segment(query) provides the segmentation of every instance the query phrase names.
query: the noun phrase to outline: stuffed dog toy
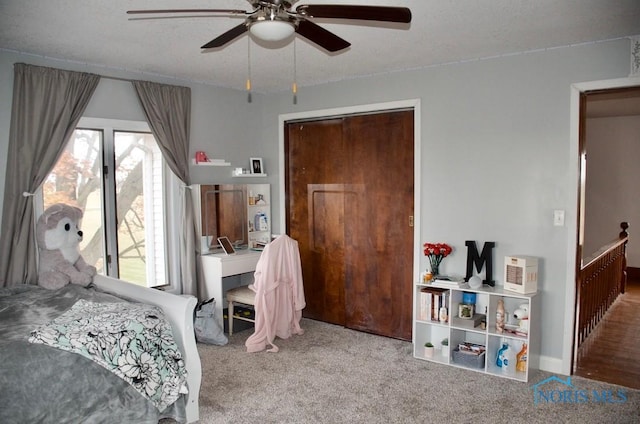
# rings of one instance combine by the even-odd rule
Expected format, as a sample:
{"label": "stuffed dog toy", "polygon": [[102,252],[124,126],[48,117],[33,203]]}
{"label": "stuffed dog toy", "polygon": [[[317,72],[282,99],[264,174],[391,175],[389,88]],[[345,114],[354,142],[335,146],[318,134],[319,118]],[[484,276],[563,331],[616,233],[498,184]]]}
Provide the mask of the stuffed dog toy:
{"label": "stuffed dog toy", "polygon": [[83,234],[79,229],[79,224],[83,215],[82,210],[76,207],[58,203],[47,208],[37,221],[36,228],[36,237],[39,250],[39,262],[38,285],[48,289],[59,289],[70,283],[86,286],[91,283],[96,272],[96,268],[86,263],[80,254],[79,247]]}
{"label": "stuffed dog toy", "polygon": [[521,304],[518,309],[514,313],[514,317],[519,320],[519,326],[516,332],[524,335],[528,334],[529,328],[529,308],[528,304]]}

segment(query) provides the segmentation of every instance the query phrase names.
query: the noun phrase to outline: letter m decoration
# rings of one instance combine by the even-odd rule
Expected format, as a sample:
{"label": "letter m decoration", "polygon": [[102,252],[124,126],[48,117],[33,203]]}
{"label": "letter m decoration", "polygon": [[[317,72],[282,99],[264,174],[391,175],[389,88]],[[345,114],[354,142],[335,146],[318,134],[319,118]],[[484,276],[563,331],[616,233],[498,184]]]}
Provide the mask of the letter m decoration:
{"label": "letter m decoration", "polygon": [[491,286],[495,286],[495,282],[492,277],[493,268],[492,265],[492,250],[495,245],[495,242],[485,242],[481,254],[478,254],[477,246],[475,241],[465,241],[465,245],[467,246],[467,261],[466,276],[465,280],[468,281],[473,275],[473,265],[475,265],[477,272],[480,273],[483,267],[486,266],[485,278],[482,283]]}

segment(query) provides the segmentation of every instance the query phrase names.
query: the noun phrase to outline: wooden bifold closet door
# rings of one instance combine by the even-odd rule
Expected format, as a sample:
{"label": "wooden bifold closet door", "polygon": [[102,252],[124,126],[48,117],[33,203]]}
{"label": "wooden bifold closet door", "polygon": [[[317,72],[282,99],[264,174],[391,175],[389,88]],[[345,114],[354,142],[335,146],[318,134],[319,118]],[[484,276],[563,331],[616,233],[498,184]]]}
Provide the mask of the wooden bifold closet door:
{"label": "wooden bifold closet door", "polygon": [[376,334],[407,340],[411,340],[412,320],[413,213],[414,185],[414,126],[412,110],[401,110],[310,121],[285,123],[285,137],[287,230],[291,237],[299,241],[307,306],[303,312],[306,317]]}

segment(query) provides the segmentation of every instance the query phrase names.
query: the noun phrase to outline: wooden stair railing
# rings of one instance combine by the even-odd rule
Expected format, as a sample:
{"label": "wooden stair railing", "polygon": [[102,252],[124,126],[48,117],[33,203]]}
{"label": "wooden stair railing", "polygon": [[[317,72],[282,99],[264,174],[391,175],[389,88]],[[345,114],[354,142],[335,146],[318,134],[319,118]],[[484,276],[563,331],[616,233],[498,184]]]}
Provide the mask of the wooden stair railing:
{"label": "wooden stair railing", "polygon": [[593,256],[583,262],[578,275],[576,304],[577,308],[577,319],[576,350],[582,344],[600,321],[619,294],[624,293],[626,282],[626,245],[628,241],[628,235],[627,230],[629,226],[627,222],[623,222],[619,225],[622,229],[618,238],[603,247]]}

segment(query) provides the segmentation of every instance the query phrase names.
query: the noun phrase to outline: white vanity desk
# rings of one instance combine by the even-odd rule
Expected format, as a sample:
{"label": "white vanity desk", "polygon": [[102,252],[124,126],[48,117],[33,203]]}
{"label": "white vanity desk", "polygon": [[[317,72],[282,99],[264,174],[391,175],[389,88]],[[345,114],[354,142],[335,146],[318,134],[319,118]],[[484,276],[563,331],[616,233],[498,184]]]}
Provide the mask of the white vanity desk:
{"label": "white vanity desk", "polygon": [[222,329],[224,327],[223,311],[227,303],[225,294],[227,290],[236,287],[249,284],[253,282],[253,276],[258,261],[262,252],[251,250],[238,250],[234,255],[228,255],[221,253],[203,254],[201,257],[205,286],[202,295],[206,299],[215,298],[216,302],[216,317]]}

